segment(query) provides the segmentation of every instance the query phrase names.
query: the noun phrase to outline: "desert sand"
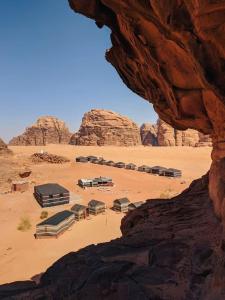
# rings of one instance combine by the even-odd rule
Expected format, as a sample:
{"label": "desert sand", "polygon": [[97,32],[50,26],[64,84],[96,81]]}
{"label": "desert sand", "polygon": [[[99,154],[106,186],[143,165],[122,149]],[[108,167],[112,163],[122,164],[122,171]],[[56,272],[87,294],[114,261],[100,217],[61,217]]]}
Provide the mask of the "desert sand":
{"label": "desert sand", "polygon": [[[88,147],[64,145],[50,145],[43,147],[29,146],[25,147],[15,146],[9,147],[14,153],[14,160],[20,163],[24,162],[32,168],[32,183],[29,190],[23,193],[17,193],[0,194],[0,219],[1,233],[0,256],[0,284],[18,280],[27,280],[43,272],[53,263],[62,256],[70,252],[75,251],[88,245],[106,242],[121,236],[120,224],[123,214],[113,212],[110,208],[114,199],[127,196],[132,202],[165,196],[173,196],[185,189],[193,179],[197,178],[208,171],[211,161],[210,156],[211,148],[207,147],[200,148],[184,147],[145,147],[141,146],[135,147]],[[59,211],[72,208],[73,201],[68,205],[45,209],[40,207],[33,197],[33,185],[42,183],[57,182],[70,190],[72,194],[79,194],[82,198],[81,204],[85,204],[92,199],[103,200],[108,208],[106,214],[93,217],[89,220],[77,222],[67,231],[57,239],[50,239],[34,240],[35,224],[41,222],[40,217],[41,211],[46,210],[50,216]],[[80,155],[92,155],[101,156],[108,160],[132,162],[138,165],[146,164],[151,166],[156,165],[178,168],[183,171],[183,177],[178,179],[171,179],[133,171],[98,165],[75,163],[74,158]],[[28,157],[32,154],[42,149],[51,153],[62,155],[71,159],[70,163],[59,165],[53,165],[44,163],[35,165],[30,163]],[[111,176],[116,185],[112,188],[106,189],[92,188],[84,190],[77,186],[77,179],[82,178],[92,178],[98,176]],[[22,217],[29,218],[32,225],[31,229],[26,232],[21,232],[17,228]]]}

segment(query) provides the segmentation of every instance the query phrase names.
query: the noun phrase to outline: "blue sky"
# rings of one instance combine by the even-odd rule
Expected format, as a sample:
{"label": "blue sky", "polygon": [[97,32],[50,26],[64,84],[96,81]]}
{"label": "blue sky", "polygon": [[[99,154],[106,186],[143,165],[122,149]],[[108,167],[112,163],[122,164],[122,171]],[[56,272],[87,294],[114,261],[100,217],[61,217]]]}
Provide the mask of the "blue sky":
{"label": "blue sky", "polygon": [[75,13],[69,8],[67,0],[0,0],[0,35],[1,39],[0,46],[0,136],[7,141],[12,137],[23,132],[25,127],[35,122],[38,117],[44,115],[53,115],[65,120],[72,132],[78,129],[84,112],[94,108],[109,109],[128,116],[139,124],[146,122],[153,122],[157,119],[151,105],[130,91],[123,83],[114,69],[105,59],[105,51],[111,44],[109,36],[111,32],[106,28],[99,30],[93,21]]}

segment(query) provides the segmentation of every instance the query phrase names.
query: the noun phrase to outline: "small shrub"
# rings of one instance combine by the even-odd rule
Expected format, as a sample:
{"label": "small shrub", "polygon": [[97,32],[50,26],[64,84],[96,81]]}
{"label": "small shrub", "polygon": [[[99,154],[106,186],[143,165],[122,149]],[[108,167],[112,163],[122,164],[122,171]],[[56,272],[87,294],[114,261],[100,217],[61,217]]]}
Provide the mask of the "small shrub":
{"label": "small shrub", "polygon": [[19,230],[23,232],[28,231],[32,226],[29,218],[28,217],[25,217],[21,218],[21,220],[17,228]]}
{"label": "small shrub", "polygon": [[40,217],[40,219],[44,219],[48,217],[48,212],[46,211],[42,211]]}

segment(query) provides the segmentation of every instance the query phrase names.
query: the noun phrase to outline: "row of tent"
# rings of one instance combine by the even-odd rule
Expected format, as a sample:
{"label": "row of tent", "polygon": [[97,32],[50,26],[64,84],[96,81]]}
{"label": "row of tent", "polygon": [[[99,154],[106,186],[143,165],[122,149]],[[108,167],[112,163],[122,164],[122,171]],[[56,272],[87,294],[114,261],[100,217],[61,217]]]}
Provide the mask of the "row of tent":
{"label": "row of tent", "polygon": [[[72,207],[70,211],[66,210],[59,212],[47,219],[36,225],[36,229],[35,238],[49,238],[54,237],[56,238],[68,229],[73,225],[75,221],[79,221],[86,218],[90,215],[96,215],[100,214],[105,213],[106,209],[106,205],[104,202],[97,200],[90,200],[87,206],[85,206],[80,204],[76,204]],[[128,198],[123,198],[114,200],[113,205],[113,210],[121,212],[127,212],[135,209],[141,206],[144,202],[141,201],[137,202],[131,203]]]}
{"label": "row of tent", "polygon": [[85,156],[80,156],[76,158],[76,162],[86,163],[90,162],[94,164],[97,164],[111,166],[119,168],[123,168],[131,170],[137,170],[137,171],[149,173],[161,176],[174,177],[181,177],[182,175],[182,171],[178,169],[172,168],[167,168],[160,166],[155,166],[151,167],[146,165],[139,166],[139,167],[132,163],[127,164],[123,162],[115,162],[111,160],[108,161],[103,158],[99,158],[95,156],[91,156],[83,157]]}

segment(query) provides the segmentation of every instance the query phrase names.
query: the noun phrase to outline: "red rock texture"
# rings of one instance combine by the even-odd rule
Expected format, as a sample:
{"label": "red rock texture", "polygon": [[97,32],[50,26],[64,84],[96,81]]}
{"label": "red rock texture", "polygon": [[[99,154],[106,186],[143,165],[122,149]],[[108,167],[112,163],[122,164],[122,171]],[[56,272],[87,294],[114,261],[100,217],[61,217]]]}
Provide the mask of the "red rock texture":
{"label": "red rock texture", "polygon": [[146,123],[142,125],[140,130],[142,142],[143,145],[150,146],[188,146],[197,147],[208,146],[212,146],[212,141],[209,135],[205,135],[196,131],[197,130],[189,129],[183,131],[175,129],[171,126],[165,122],[159,119],[156,125],[148,124]]}
{"label": "red rock texture", "polygon": [[39,286],[31,282],[15,283],[0,286],[0,297],[4,295],[13,300],[52,299],[95,300],[134,300],[138,299],[147,300],[151,299],[172,300],[221,300],[225,298],[225,275],[224,268],[225,246],[222,224],[214,214],[211,201],[208,194],[208,175],[201,179],[194,181],[189,188],[180,195],[168,201],[159,199],[149,201],[125,217],[122,222],[121,229],[123,234],[122,238],[95,246],[91,245],[75,253],[70,253],[63,257],[46,271],[42,277]]}
{"label": "red rock texture", "polygon": [[158,145],[157,134],[158,129],[156,125],[153,125],[149,123],[145,123],[141,125],[140,131],[142,144],[146,146],[156,146]]}
{"label": "red rock texture", "polygon": [[[74,0],[69,0],[71,8],[95,20],[99,27],[106,25],[112,30],[111,36],[112,46],[106,53],[107,60],[115,67],[125,84],[143,98],[152,103],[160,118],[179,130],[191,128],[212,136],[213,144],[212,159],[217,162],[225,157],[225,75],[225,0],[181,0],[163,1],[153,0],[149,1],[117,0],[92,0],[88,1]],[[215,204],[218,216],[225,214],[222,210],[223,198],[218,199],[210,189],[210,194]]]}
{"label": "red rock texture", "polygon": [[104,146],[108,145],[119,146],[133,146],[140,145],[141,143],[139,128],[133,121],[126,117],[111,111],[105,110],[96,109],[92,109],[92,110],[84,114],[80,128],[78,132],[74,134],[71,138],[70,143],[75,145],[96,146]]}
{"label": "red rock texture", "polygon": [[55,117],[49,116],[45,116],[39,118],[35,124],[27,128],[23,134],[13,138],[9,143],[11,145],[21,145],[25,146],[32,145],[36,145],[57,144],[68,144],[72,135],[64,122]]}

